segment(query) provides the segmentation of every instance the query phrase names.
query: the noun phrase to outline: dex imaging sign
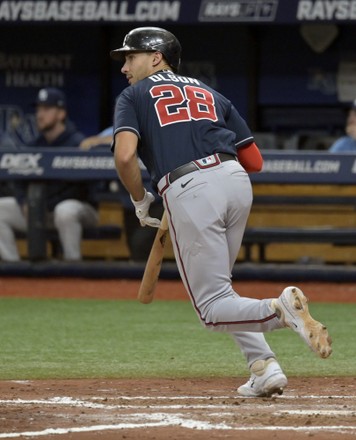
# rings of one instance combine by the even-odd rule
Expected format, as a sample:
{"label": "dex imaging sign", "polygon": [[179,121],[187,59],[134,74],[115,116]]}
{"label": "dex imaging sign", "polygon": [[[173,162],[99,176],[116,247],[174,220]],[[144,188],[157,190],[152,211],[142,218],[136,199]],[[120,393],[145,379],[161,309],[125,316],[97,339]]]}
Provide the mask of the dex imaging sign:
{"label": "dex imaging sign", "polygon": [[40,159],[42,158],[42,154],[22,153],[17,154],[9,153],[4,153],[0,159],[0,170],[7,170],[8,174],[31,175],[43,175],[43,168],[39,164]]}

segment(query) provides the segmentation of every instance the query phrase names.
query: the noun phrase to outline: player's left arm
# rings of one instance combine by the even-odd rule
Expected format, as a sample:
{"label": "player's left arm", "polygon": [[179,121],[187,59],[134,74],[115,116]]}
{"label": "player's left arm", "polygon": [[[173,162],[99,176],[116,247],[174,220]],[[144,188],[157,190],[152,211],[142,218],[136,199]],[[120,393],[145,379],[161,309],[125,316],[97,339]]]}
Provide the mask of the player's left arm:
{"label": "player's left arm", "polygon": [[261,171],[263,164],[263,159],[259,149],[255,143],[251,132],[245,120],[241,116],[235,107],[230,102],[226,109],[225,119],[227,128],[236,133],[235,143],[237,150],[237,156],[240,163],[247,172],[257,172]]}
{"label": "player's left arm", "polygon": [[244,168],[248,172],[257,172],[261,171],[263,164],[263,158],[259,149],[257,145],[253,142],[249,144],[239,148],[237,151],[237,157],[240,163]]}
{"label": "player's left arm", "polygon": [[227,100],[227,104],[225,108],[225,114],[224,116],[227,128],[236,134],[235,143],[237,151],[237,157],[240,163],[247,172],[257,172],[261,171],[263,163],[263,159],[259,149],[255,143],[251,132],[245,120],[241,116],[237,110],[231,102]]}

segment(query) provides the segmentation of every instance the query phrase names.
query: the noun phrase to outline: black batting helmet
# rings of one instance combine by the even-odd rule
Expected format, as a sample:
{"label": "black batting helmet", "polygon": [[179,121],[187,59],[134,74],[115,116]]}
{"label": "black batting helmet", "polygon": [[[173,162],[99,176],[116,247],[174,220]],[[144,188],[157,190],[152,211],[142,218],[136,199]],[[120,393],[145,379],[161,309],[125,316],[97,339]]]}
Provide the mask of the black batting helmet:
{"label": "black batting helmet", "polygon": [[111,51],[110,55],[114,60],[123,61],[125,57],[125,52],[153,52],[158,51],[162,53],[170,66],[176,72],[179,70],[181,51],[181,46],[177,38],[170,32],[164,29],[156,27],[141,27],[132,30],[125,36],[122,47]]}

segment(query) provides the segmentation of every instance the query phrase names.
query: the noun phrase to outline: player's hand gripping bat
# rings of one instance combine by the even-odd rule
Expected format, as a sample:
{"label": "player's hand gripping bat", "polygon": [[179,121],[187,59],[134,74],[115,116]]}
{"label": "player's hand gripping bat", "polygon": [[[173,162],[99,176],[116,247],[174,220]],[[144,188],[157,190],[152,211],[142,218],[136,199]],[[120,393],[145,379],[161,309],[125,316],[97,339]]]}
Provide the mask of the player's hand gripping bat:
{"label": "player's hand gripping bat", "polygon": [[165,210],[161,220],[160,228],[157,231],[146,265],[138,294],[138,299],[141,303],[148,304],[153,300],[154,292],[161,268],[164,253],[164,249],[168,231],[168,222]]}

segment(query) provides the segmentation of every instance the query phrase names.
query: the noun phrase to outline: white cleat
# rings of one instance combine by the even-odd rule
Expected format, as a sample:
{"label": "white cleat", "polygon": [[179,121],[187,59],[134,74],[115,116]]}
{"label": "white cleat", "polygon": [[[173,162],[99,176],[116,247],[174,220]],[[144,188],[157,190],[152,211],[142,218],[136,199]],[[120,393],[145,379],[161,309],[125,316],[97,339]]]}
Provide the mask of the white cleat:
{"label": "white cleat", "polygon": [[238,394],[245,397],[269,397],[275,394],[281,395],[287,383],[287,379],[278,363],[273,357],[267,360],[259,360],[253,363],[251,367],[251,377],[246,383],[238,388]]}
{"label": "white cleat", "polygon": [[292,286],[284,289],[279,298],[272,301],[272,307],[275,311],[281,322],[299,334],[303,340],[307,343],[311,350],[318,354],[322,358],[328,358],[332,352],[331,345],[332,341],[325,326],[312,318],[308,310],[307,299],[301,290],[296,287]]}

